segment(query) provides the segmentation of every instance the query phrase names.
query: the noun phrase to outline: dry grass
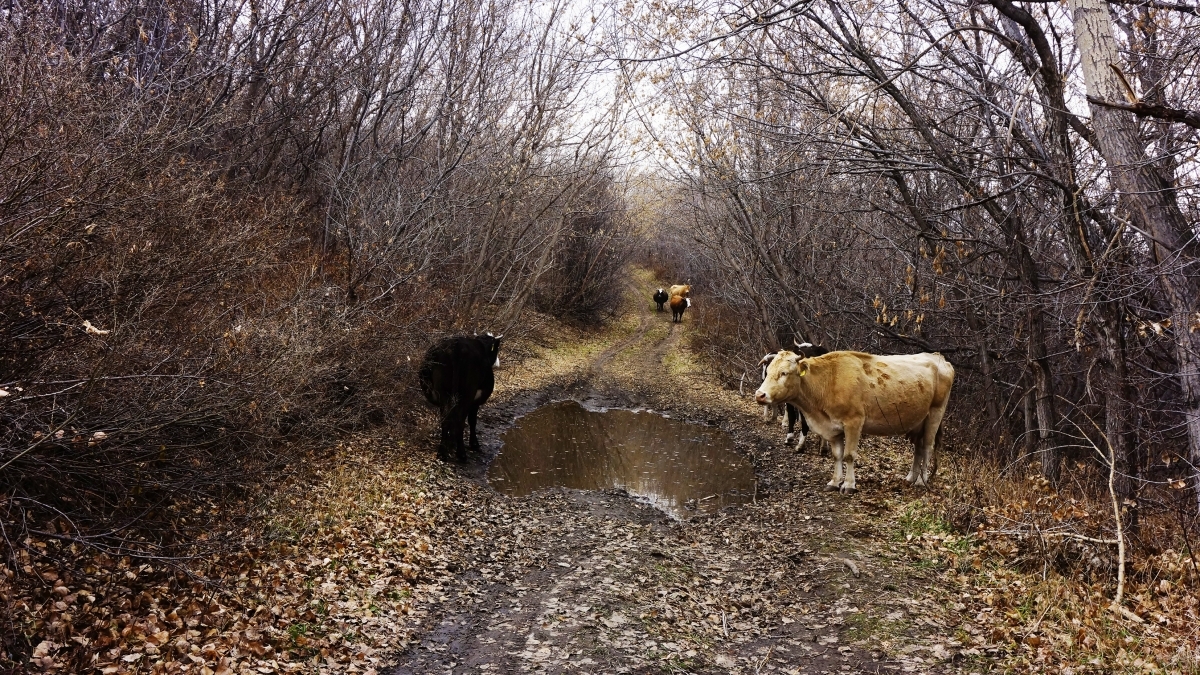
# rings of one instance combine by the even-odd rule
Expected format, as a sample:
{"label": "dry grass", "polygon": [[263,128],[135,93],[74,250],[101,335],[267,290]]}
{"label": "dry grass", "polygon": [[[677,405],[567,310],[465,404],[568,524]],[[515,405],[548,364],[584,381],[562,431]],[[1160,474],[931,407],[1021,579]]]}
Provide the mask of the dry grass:
{"label": "dry grass", "polygon": [[[1082,482],[1053,491],[1031,466],[1027,476],[1001,475],[994,465],[957,456],[944,457],[939,486],[925,498],[901,509],[896,520],[913,556],[936,559],[953,587],[944,592],[945,601],[964,604],[963,613],[975,615],[963,637],[968,642],[992,648],[1008,669],[1020,672],[1200,672],[1200,575],[1180,531],[1165,512],[1142,517],[1140,546],[1133,546],[1124,593],[1129,616],[1110,609],[1116,591],[1117,546],[1084,539],[1111,540],[1115,531],[1111,504]],[[1086,475],[1089,468],[1076,466],[1076,476]]]}

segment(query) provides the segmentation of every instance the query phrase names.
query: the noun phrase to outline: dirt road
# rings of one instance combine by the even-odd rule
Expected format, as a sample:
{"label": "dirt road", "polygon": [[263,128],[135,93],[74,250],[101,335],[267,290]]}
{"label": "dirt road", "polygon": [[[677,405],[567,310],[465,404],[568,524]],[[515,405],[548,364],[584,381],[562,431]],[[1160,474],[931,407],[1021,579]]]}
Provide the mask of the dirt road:
{"label": "dirt road", "polygon": [[498,451],[499,435],[516,417],[549,401],[570,398],[599,405],[651,408],[689,421],[720,426],[755,464],[759,488],[754,502],[680,523],[620,492],[549,491],[522,498],[504,497],[485,487],[483,463],[457,471],[462,481],[476,483],[448,531],[473,532],[479,544],[459,546],[461,558],[430,603],[420,640],[401,655],[395,673],[705,673],[954,671],[970,667],[972,655],[963,656],[961,631],[952,603],[935,606],[927,599],[939,573],[930,562],[903,552],[905,528],[920,527],[922,494],[901,484],[906,458],[878,440],[865,442],[858,495],[850,498],[822,492],[831,461],[818,455],[814,438],[801,454],[783,444],[779,426],[762,422],[757,405],[708,379],[684,340],[696,313],[675,325],[650,302],[651,279],[637,275],[623,317],[603,334],[540,351],[498,372],[498,391],[481,419],[488,455]]}

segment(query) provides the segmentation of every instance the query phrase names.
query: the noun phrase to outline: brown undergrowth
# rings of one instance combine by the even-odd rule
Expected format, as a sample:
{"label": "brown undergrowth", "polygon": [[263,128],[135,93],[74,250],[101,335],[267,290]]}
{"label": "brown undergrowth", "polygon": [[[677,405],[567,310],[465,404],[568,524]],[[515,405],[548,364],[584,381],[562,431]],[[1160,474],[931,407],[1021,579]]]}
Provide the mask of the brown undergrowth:
{"label": "brown undergrowth", "polygon": [[[255,476],[256,488],[233,500],[175,498],[160,505],[160,518],[197,534],[191,542],[173,541],[169,555],[146,555],[157,533],[140,522],[120,534],[129,540],[128,553],[81,536],[61,517],[40,525],[12,520],[29,512],[0,501],[5,536],[23,531],[22,541],[11,541],[15,556],[0,569],[0,594],[9,610],[4,618],[10,649],[0,660],[0,672],[198,673],[368,671],[398,649],[421,627],[422,603],[436,596],[439,584],[455,572],[453,548],[477,545],[483,532],[455,525],[464,512],[458,494],[479,488],[436,459],[432,447],[434,414],[412,399],[389,428],[347,435],[344,441],[294,454],[291,468],[267,480]],[[525,338],[505,351],[514,362],[527,358],[543,343],[579,342],[577,332],[531,312],[523,327]]]}
{"label": "brown undergrowth", "polygon": [[[1122,613],[1111,606],[1116,592],[1118,560],[1112,504],[1094,496],[1093,486],[1063,486],[1054,491],[1030,466],[1028,476],[1001,474],[995,465],[963,458],[952,451],[944,460],[939,486],[922,498],[898,506],[892,514],[909,559],[942,569],[941,601],[959,608],[964,621],[956,631],[962,643],[984,647],[980,655],[998,660],[993,665],[1012,672],[1059,672],[1200,673],[1200,578],[1190,546],[1166,512],[1141,517],[1141,540],[1131,537]],[[1167,543],[1161,547],[1147,546],[1146,541]],[[1080,466],[1075,475],[1086,475],[1088,468]]]}
{"label": "brown undergrowth", "polygon": [[29,660],[8,667],[48,672],[311,672],[318,662],[367,669],[421,624],[414,594],[447,574],[447,555],[440,545],[453,518],[455,493],[449,473],[427,452],[402,441],[351,439],[324,457],[314,458],[312,475],[283,486],[256,511],[253,524],[238,534],[241,546],[215,555],[198,546],[200,557],[165,561],[113,556],[55,538],[31,539],[20,554],[22,569],[7,569],[0,587],[18,631],[33,640]]}

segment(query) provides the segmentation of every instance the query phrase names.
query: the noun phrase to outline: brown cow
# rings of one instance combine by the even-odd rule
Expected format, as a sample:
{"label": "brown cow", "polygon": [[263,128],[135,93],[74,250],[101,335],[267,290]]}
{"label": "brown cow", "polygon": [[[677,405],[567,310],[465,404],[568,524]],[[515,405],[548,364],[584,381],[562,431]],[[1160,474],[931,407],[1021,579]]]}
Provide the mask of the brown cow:
{"label": "brown cow", "polygon": [[691,303],[690,299],[681,295],[673,295],[669,302],[672,314],[672,322],[681,323],[683,315],[686,309],[690,307]]}
{"label": "brown cow", "polygon": [[672,285],[669,289],[670,298],[669,303],[672,314],[672,321],[678,323],[682,322],[682,317],[686,309],[690,307],[691,303],[689,298],[690,294],[690,285],[685,284],[683,285]]}
{"label": "brown cow", "polygon": [[859,352],[841,351],[810,358],[782,350],[771,363],[765,380],[755,395],[759,404],[792,403],[798,407],[811,428],[831,443],[834,459],[833,477],[825,489],[848,493],[856,490],[854,468],[861,435],[907,436],[915,445],[913,465],[906,479],[910,484],[928,486],[936,470],[936,445],[954,377],[954,368],[939,354],[879,356]]}

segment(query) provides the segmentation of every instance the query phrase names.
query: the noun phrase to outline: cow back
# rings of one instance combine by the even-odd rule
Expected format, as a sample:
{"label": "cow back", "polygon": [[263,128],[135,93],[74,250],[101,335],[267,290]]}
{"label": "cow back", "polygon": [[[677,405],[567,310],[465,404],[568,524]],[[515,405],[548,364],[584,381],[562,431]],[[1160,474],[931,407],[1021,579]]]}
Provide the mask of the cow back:
{"label": "cow back", "polygon": [[953,367],[939,354],[925,354],[882,356],[850,351],[838,351],[819,356],[790,361],[782,356],[795,356],[783,351],[768,369],[768,380],[778,373],[781,377],[770,382],[772,399],[796,403],[804,413],[837,421],[854,418],[864,419],[864,432],[872,434],[901,434],[920,426],[933,407],[945,405],[953,380]]}
{"label": "cow back", "polygon": [[489,339],[472,336],[455,336],[440,340],[427,350],[418,373],[421,387],[426,399],[433,405],[441,407],[450,406],[459,401],[480,404],[487,400],[494,388],[494,378],[492,367],[495,361],[498,344],[490,344]]}

